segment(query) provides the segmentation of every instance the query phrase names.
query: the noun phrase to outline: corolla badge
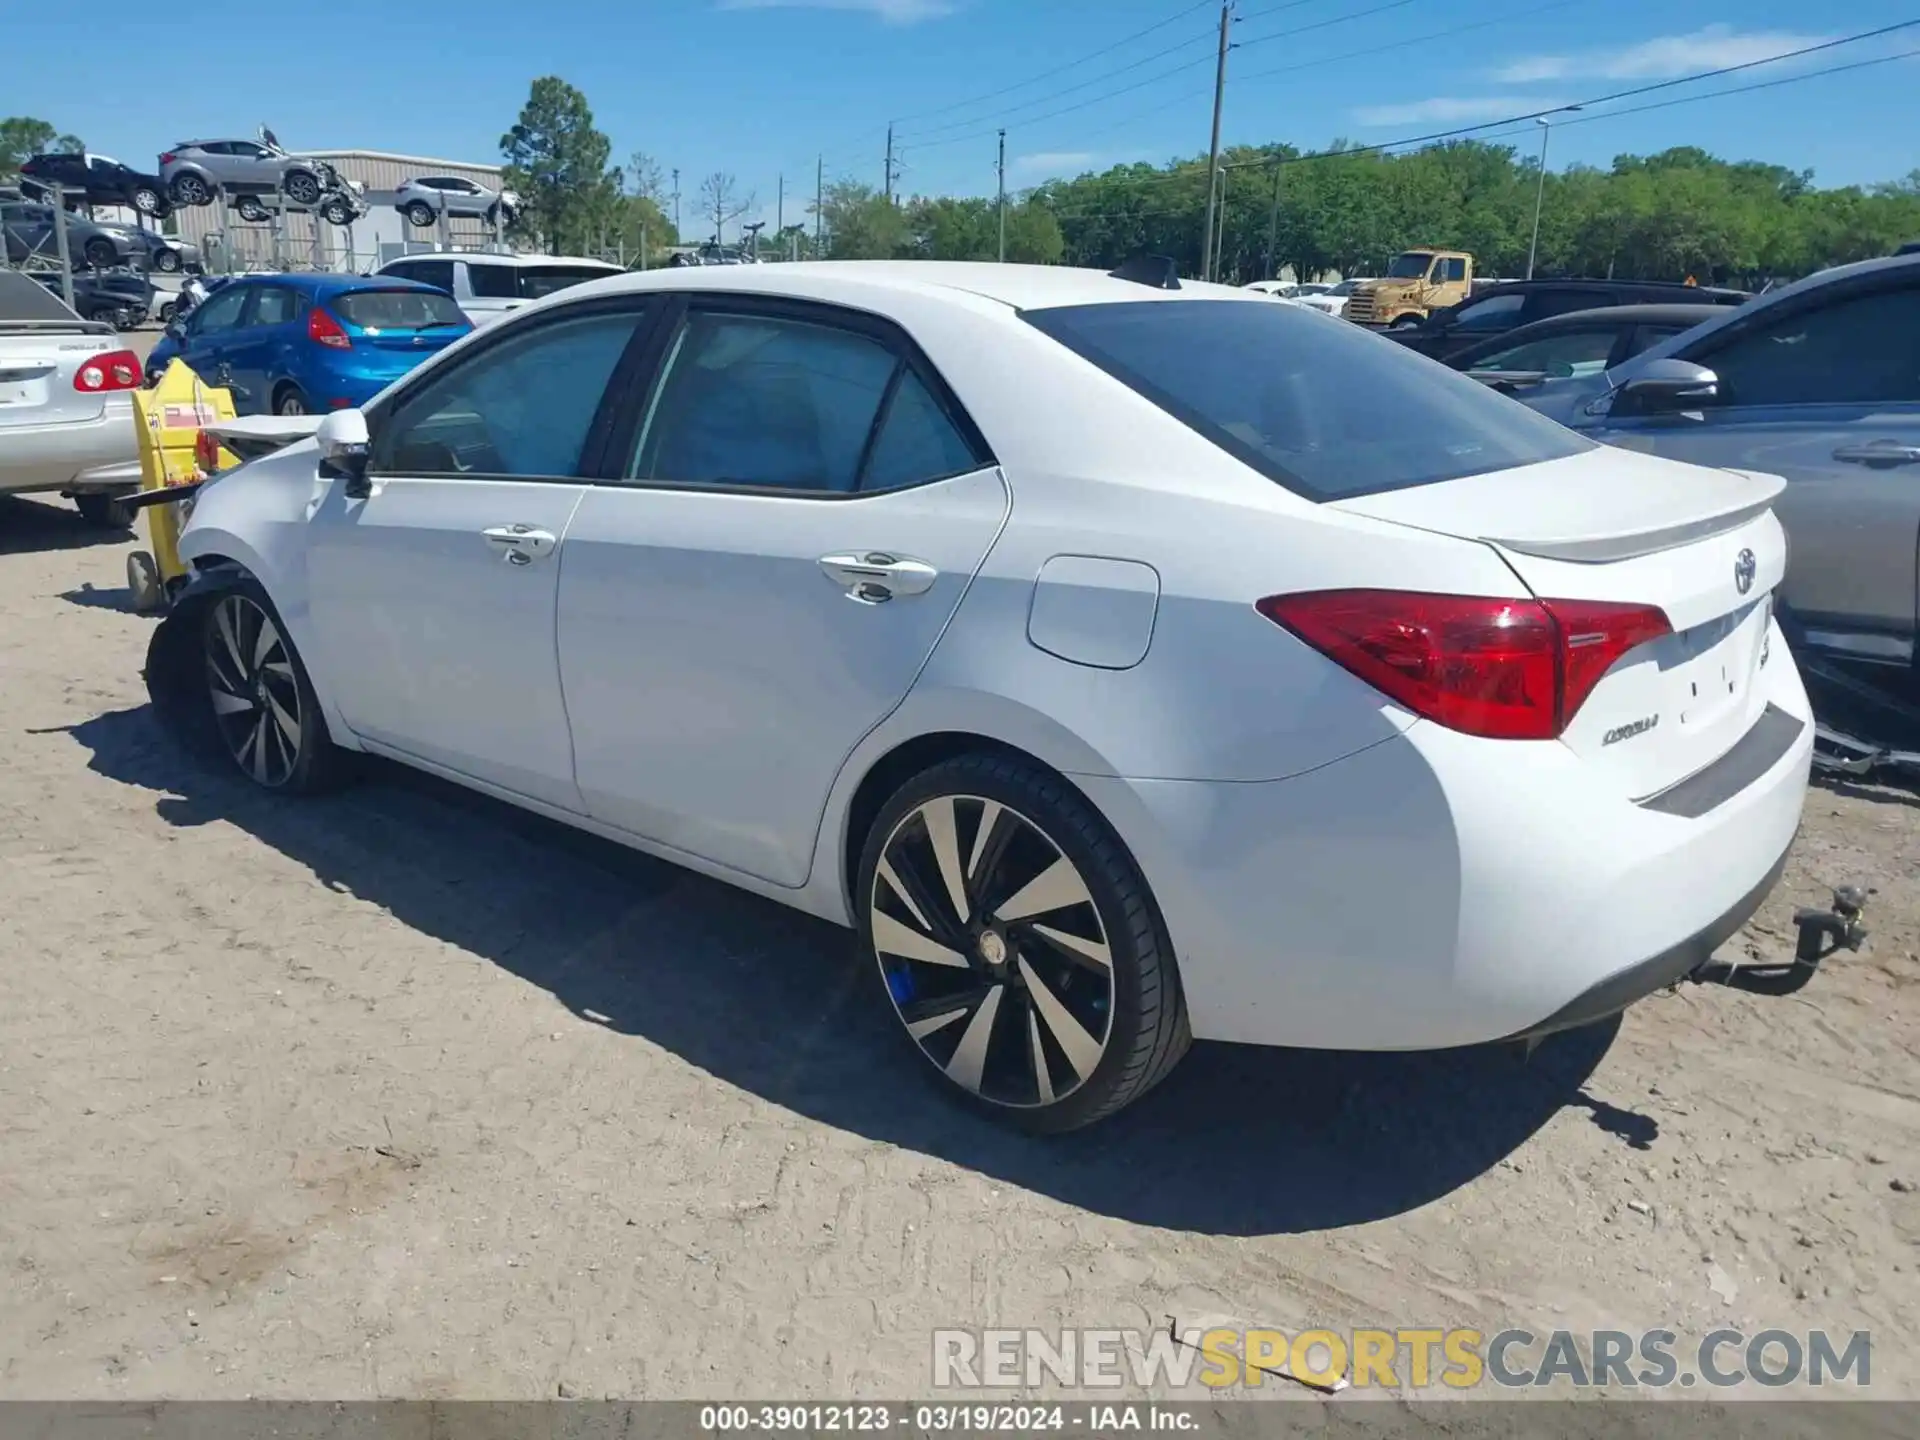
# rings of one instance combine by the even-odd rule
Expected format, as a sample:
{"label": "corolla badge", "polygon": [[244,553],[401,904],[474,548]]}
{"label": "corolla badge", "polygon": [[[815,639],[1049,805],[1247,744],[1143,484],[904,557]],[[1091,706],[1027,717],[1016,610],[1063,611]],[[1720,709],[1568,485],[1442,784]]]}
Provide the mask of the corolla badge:
{"label": "corolla badge", "polygon": [[1739,553],[1734,563],[1734,579],[1738,593],[1744,595],[1749,592],[1754,582],[1757,570],[1757,561],[1754,552],[1750,549],[1743,548]]}

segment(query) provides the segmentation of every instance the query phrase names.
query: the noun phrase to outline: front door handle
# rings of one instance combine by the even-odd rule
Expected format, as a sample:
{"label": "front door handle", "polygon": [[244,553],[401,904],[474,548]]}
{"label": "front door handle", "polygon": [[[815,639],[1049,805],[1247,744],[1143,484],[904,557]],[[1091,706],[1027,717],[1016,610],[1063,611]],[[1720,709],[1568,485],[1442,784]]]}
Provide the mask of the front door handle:
{"label": "front door handle", "polygon": [[853,599],[864,604],[879,604],[895,598],[919,595],[929,590],[938,578],[938,569],[922,561],[876,551],[840,553],[822,557],[819,562],[824,573]]}
{"label": "front door handle", "polygon": [[522,567],[550,555],[558,545],[557,537],[550,532],[523,524],[490,527],[482,532],[486,541],[497,549],[508,563]]}
{"label": "front door handle", "polygon": [[1893,467],[1920,462],[1920,445],[1912,445],[1889,440],[1882,440],[1838,447],[1831,457],[1837,461],[1860,464],[1872,467]]}

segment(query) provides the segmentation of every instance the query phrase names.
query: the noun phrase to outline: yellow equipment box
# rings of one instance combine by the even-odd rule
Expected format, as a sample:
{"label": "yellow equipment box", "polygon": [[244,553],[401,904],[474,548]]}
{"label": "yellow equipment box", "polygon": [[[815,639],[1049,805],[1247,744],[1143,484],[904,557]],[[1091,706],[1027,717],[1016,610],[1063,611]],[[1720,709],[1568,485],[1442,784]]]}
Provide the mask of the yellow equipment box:
{"label": "yellow equipment box", "polygon": [[[132,394],[141,468],[141,491],[148,492],[185,486],[238,461],[222,448],[209,466],[200,443],[203,426],[236,417],[230,390],[206,386],[192,370],[176,357],[153,387]],[[136,552],[128,558],[128,580],[135,610],[146,613],[164,609],[187,574],[177,552],[177,540],[184,518],[178,503],[154,503],[144,506],[152,552]]]}

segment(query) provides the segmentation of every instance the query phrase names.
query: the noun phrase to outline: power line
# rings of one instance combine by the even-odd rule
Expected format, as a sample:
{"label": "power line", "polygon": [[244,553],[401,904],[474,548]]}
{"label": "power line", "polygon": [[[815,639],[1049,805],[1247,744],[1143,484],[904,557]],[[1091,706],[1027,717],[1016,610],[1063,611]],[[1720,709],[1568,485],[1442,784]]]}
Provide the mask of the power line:
{"label": "power line", "polygon": [[[1652,111],[1775,88],[1919,57],[1920,48],[1826,67],[1794,75],[1585,116],[1556,122],[1555,128],[1611,120]],[[1431,137],[1411,137],[1374,146],[1319,152],[1292,157],[1280,157],[1271,161],[1241,163],[1283,165],[1317,159],[1330,159],[1432,143]],[[1140,211],[1128,210],[1090,211],[1052,210],[1057,220],[1125,219],[1191,213],[1185,206],[1159,210]],[[1144,180],[1161,181],[1201,177],[1201,167],[1195,165],[1182,172],[1167,172]],[[1479,136],[1484,141],[1530,134],[1531,124]],[[1486,123],[1493,127],[1512,125],[1516,119],[1532,121],[1533,115]],[[1904,25],[1920,25],[1920,19]],[[1729,70],[1745,67],[1725,67]]]}
{"label": "power line", "polygon": [[1368,18],[1372,16],[1404,8],[1421,0],[1388,0],[1388,2],[1363,10],[1344,14],[1311,24],[1253,37],[1237,42],[1237,48],[1249,48],[1255,45],[1308,33]]}

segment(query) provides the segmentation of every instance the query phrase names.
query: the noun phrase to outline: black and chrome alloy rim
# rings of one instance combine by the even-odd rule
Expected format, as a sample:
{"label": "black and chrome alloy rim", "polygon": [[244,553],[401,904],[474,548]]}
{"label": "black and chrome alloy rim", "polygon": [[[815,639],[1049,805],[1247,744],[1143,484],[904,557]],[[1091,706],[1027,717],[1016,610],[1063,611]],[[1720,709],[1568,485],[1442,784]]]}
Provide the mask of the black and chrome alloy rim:
{"label": "black and chrome alloy rim", "polygon": [[266,611],[245,596],[228,595],[216,603],[206,632],[205,649],[212,710],[224,744],[241,768],[262,786],[279,787],[290,778],[299,754],[303,720],[298,687],[286,643]]}
{"label": "black and chrome alloy rim", "polygon": [[995,1104],[1028,1108],[1054,1104],[1072,1094],[1093,1074],[1109,1043],[1114,1002],[1113,967],[1107,935],[1084,877],[1034,822],[996,801],[965,795],[931,799],[902,818],[885,841],[869,900],[873,941],[887,989],[904,1026],[929,1059],[959,1085]]}

